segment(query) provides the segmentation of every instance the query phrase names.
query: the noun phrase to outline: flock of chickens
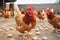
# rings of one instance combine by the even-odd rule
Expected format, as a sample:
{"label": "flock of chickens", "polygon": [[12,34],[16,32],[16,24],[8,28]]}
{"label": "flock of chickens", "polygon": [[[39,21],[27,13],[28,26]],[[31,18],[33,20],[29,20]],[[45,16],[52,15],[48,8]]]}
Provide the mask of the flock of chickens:
{"label": "flock of chickens", "polygon": [[[46,15],[47,16],[48,21],[51,25],[53,25],[54,28],[56,29],[54,30],[55,33],[57,31],[57,29],[60,29],[60,16],[56,16],[54,10],[53,9],[49,9],[49,8],[46,9],[46,12],[44,12],[43,10],[36,10],[36,16],[35,16],[35,14],[34,14],[34,7],[33,6],[28,6],[27,11],[26,11],[22,8],[20,11],[17,5],[14,4],[14,14],[16,14],[16,16],[15,16],[15,21],[16,21],[16,30],[22,33],[24,33],[25,31],[28,31],[28,32],[31,31],[31,29],[35,28],[37,22],[36,22],[36,16],[40,19],[44,20],[44,15]],[[0,13],[2,13],[2,15],[4,16],[4,18],[8,18],[9,19],[13,13],[12,13],[12,10],[8,10],[6,9],[4,11],[0,10]],[[46,13],[46,14],[45,14]]]}

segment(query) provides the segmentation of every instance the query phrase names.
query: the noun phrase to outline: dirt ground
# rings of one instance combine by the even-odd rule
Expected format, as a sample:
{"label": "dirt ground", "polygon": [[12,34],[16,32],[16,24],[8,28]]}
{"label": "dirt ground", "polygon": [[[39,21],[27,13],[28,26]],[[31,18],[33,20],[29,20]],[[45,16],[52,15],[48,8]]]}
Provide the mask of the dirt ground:
{"label": "dirt ground", "polygon": [[[53,29],[52,25],[49,24],[47,21],[42,21],[37,18],[37,24],[36,24],[36,28],[33,29],[31,30],[28,38],[26,37],[26,40],[33,40],[35,38],[36,40],[44,40],[45,39],[45,40],[60,40],[60,32],[57,33],[53,33],[52,30]],[[23,38],[24,36],[22,36],[22,34],[20,33],[15,29],[15,25],[16,23],[15,23],[15,20],[14,17],[11,18],[7,20],[7,19],[5,19],[4,17],[0,17],[0,40],[23,40]],[[26,36],[27,35],[27,33],[24,34]],[[25,34],[26,34],[26,35]],[[29,39],[28,39],[29,38]]]}

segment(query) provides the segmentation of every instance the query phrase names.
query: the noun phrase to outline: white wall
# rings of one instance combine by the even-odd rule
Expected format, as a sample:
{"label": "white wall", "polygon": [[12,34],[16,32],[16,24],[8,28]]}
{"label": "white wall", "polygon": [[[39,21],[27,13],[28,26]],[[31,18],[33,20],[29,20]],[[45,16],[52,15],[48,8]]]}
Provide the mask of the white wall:
{"label": "white wall", "polygon": [[57,1],[55,0],[17,0],[16,3],[19,4],[36,4],[47,3],[55,3]]}

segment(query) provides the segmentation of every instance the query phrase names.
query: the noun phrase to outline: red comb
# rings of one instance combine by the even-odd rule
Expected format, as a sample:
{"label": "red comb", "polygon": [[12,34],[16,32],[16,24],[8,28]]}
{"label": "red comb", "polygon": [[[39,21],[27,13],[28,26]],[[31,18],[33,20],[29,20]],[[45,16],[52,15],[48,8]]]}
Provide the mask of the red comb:
{"label": "red comb", "polygon": [[46,12],[47,14],[50,9],[48,8],[46,8]]}
{"label": "red comb", "polygon": [[51,9],[47,8],[46,9],[46,15],[49,15],[49,10]]}
{"label": "red comb", "polygon": [[32,9],[30,10],[34,11],[34,7],[31,5],[27,7],[29,8],[27,9]]}

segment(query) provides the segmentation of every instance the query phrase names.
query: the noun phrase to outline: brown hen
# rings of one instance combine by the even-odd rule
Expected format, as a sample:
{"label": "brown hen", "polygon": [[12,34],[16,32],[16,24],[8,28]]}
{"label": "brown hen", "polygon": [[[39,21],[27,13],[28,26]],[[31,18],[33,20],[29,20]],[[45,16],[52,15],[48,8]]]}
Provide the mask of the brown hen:
{"label": "brown hen", "polygon": [[44,15],[43,11],[39,10],[37,12],[37,17],[40,19],[44,20]]}
{"label": "brown hen", "polygon": [[[31,8],[29,7],[27,11],[26,13],[25,11],[26,15],[21,14],[20,10],[19,9],[15,4],[14,7],[14,8],[17,13],[18,13],[16,17],[15,16],[15,20],[17,25],[16,29],[20,32],[23,33],[26,31],[28,31],[28,33],[31,29],[35,28],[36,23],[36,19]],[[20,27],[21,28],[18,27],[19,25]]]}
{"label": "brown hen", "polygon": [[[54,25],[52,26],[56,29],[60,29],[60,15],[59,17],[54,14],[54,11],[53,11],[49,9],[47,10],[47,14],[48,22],[52,25]],[[58,30],[53,30],[56,32]]]}

